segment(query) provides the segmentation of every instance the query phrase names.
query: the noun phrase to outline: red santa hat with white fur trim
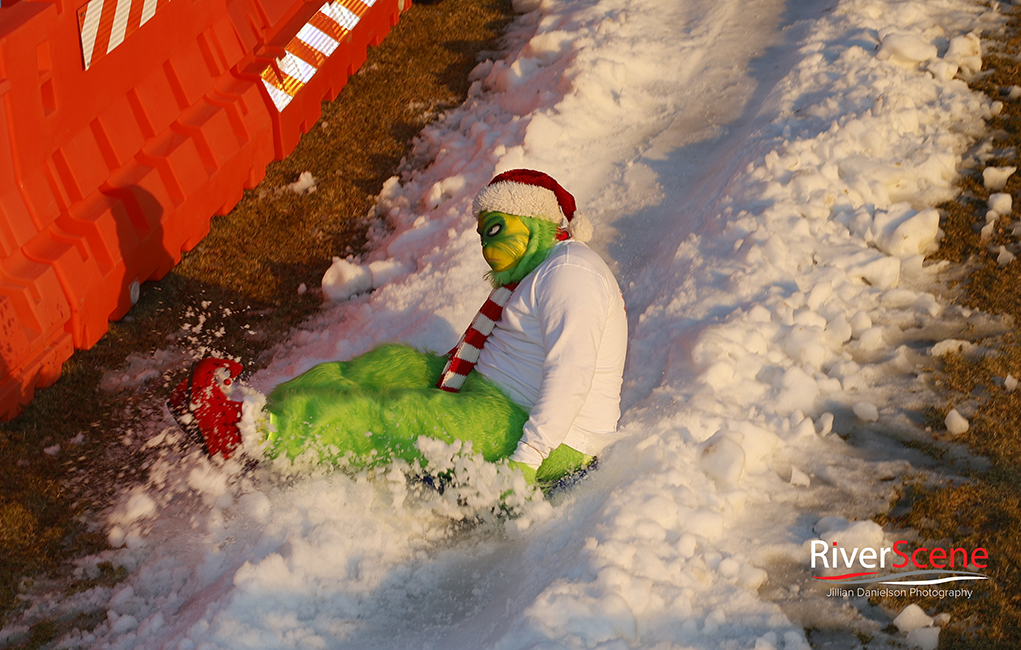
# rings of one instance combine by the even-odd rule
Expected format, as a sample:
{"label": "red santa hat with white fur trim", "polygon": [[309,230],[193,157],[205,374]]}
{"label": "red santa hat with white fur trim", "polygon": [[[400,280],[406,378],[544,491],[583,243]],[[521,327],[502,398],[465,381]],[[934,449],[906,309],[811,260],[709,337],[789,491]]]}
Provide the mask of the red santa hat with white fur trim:
{"label": "red santa hat with white fur trim", "polygon": [[499,174],[476,197],[473,204],[473,210],[476,215],[484,212],[497,211],[512,215],[546,220],[564,228],[577,241],[589,241],[594,231],[591,221],[577,211],[574,197],[549,175],[535,170],[516,169]]}

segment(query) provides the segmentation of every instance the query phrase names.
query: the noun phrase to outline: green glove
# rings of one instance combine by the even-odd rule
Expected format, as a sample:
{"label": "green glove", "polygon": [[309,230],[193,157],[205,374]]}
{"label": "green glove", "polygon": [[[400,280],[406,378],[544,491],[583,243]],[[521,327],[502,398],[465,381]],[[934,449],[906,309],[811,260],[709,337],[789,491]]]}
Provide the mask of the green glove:
{"label": "green glove", "polygon": [[521,471],[527,483],[531,485],[536,484],[536,469],[522,462],[516,461],[508,461],[508,466],[513,469],[517,469]]}

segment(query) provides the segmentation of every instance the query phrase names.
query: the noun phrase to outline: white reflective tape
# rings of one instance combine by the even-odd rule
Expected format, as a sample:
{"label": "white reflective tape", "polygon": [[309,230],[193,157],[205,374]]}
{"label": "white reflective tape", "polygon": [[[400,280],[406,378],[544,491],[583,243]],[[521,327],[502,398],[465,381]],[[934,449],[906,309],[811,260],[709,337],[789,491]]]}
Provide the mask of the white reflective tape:
{"label": "white reflective tape", "polygon": [[318,69],[287,51],[284,57],[277,59],[277,63],[283,73],[303,83],[307,83],[314,75]]}
{"label": "white reflective tape", "polygon": [[329,16],[342,27],[350,31],[356,26],[359,21],[359,17],[348,9],[337,2],[334,2],[329,5],[325,5],[321,11]]}
{"label": "white reflective tape", "polygon": [[92,62],[93,54],[99,23],[103,11],[104,0],[91,0],[87,5],[85,18],[83,22],[81,35],[82,47],[85,69],[89,68]]}
{"label": "white reflective tape", "polygon": [[263,84],[274,103],[275,107],[277,108],[278,112],[282,112],[293,98],[285,92],[274,86],[262,79]]}
{"label": "white reflective tape", "polygon": [[107,53],[111,52],[119,45],[123,42],[126,34],[128,19],[132,4],[132,0],[117,0],[117,4],[109,42],[107,49]]}
{"label": "white reflective tape", "polygon": [[297,80],[303,84],[307,84],[314,74],[319,71],[319,68],[309,64],[289,52],[285,52],[283,58],[277,59],[277,63],[280,67],[280,71],[284,72],[289,77]]}
{"label": "white reflective tape", "polygon": [[296,37],[305,44],[328,57],[335,51],[339,44],[336,40],[310,24],[306,24],[298,33]]}
{"label": "white reflective tape", "polygon": [[[299,31],[291,42],[298,41],[327,57],[331,56],[339,46],[339,42],[331,36],[307,22]],[[281,72],[302,85],[309,82],[318,71],[317,67],[287,50],[284,56],[275,60]],[[345,30],[350,31],[361,21],[357,15],[342,5],[339,1],[323,4],[319,11]],[[278,111],[282,112],[293,98],[290,94],[263,79],[263,84]],[[371,7],[375,0],[363,3]],[[155,0],[144,0],[148,2],[155,2]],[[295,93],[301,91],[299,86]],[[286,84],[289,89],[290,84]]]}
{"label": "white reflective tape", "polygon": [[370,7],[371,7],[375,4],[376,0],[361,0],[364,4]]}
{"label": "white reflective tape", "polygon": [[155,14],[157,7],[157,0],[144,0],[143,8],[140,21],[140,25],[144,24]]}

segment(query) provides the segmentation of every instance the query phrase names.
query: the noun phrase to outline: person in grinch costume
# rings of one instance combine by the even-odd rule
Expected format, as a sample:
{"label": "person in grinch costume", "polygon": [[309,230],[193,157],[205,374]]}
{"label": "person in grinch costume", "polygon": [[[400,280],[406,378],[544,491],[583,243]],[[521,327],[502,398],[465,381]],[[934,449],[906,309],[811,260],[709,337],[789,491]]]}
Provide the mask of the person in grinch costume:
{"label": "person in grinch costume", "polygon": [[[601,257],[583,243],[592,235],[591,223],[576,211],[575,198],[544,172],[520,169],[498,174],[472,204],[493,291],[454,349],[444,357],[397,344],[385,344],[349,361],[324,363],[277,387],[267,396],[264,452],[271,457],[314,455],[323,461],[340,460],[355,468],[384,465],[398,458],[411,462],[424,460],[416,444],[420,437],[467,442],[490,463],[506,459],[532,481],[550,483],[586,465],[609,441],[617,426],[627,335],[625,306],[614,276]],[[242,370],[237,363],[219,359],[203,359],[172,395],[167,405],[182,427],[201,435],[209,454],[230,457],[240,445],[240,404],[227,399],[223,390]]]}

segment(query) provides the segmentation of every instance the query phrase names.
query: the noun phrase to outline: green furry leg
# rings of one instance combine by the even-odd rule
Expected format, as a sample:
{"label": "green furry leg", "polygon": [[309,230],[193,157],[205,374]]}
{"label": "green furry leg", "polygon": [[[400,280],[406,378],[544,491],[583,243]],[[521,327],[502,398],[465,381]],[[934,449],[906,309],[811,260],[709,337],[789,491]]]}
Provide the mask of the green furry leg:
{"label": "green furry leg", "polygon": [[270,438],[269,452],[272,457],[283,454],[293,458],[313,448],[324,461],[350,453],[350,463],[358,468],[384,464],[395,458],[413,461],[422,458],[414,443],[421,435],[451,443],[456,439],[472,443],[474,451],[491,462],[505,457],[514,451],[528,414],[491,384],[475,373],[469,376],[461,392],[454,394],[434,388],[447,359],[400,345],[384,345],[350,361],[320,364],[302,375],[277,387],[268,397],[267,408],[276,431]]}
{"label": "green furry leg", "polygon": [[[311,450],[324,462],[347,457],[347,463],[356,468],[379,466],[400,458],[409,462],[425,460],[414,444],[421,435],[449,443],[459,440],[472,443],[473,450],[491,462],[508,457],[516,447],[529,414],[492,384],[473,371],[458,394],[435,388],[447,358],[422,352],[404,345],[389,344],[346,362],[323,363],[279,386],[268,396],[267,407],[275,431],[268,436],[267,452],[272,458],[283,454],[293,459]],[[587,456],[561,445],[538,470],[537,480],[550,483],[587,464]]]}

